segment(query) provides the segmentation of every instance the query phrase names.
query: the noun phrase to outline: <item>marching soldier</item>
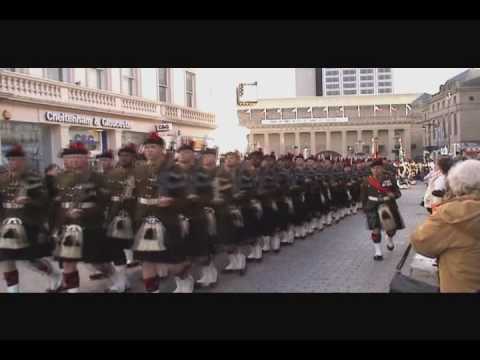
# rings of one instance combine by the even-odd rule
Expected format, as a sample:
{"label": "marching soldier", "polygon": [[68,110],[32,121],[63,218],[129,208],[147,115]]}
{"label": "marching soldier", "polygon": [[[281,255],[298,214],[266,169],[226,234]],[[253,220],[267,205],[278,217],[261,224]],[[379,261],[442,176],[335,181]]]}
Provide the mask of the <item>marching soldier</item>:
{"label": "marching soldier", "polygon": [[[110,174],[114,168],[114,156],[112,150],[107,150],[95,156],[95,160],[94,169],[102,178],[107,179],[110,177]],[[115,269],[112,268],[110,264],[88,264],[88,266],[93,273],[88,277],[92,280],[98,280],[113,276]],[[106,216],[108,212],[110,207],[110,202],[106,202],[105,214]]]}
{"label": "marching soldier", "polygon": [[217,220],[219,235],[219,241],[228,254],[228,263],[223,270],[225,272],[239,272],[242,276],[246,271],[246,257],[240,249],[244,239],[244,228],[245,224],[240,205],[242,194],[239,187],[239,158],[237,153],[233,152],[229,152],[225,156],[224,164],[218,172],[216,181],[219,198],[215,200],[217,204],[218,213]]}
{"label": "marching soldier", "polygon": [[176,285],[174,292],[193,292],[194,281],[189,273],[190,265],[185,252],[185,244],[188,233],[188,219],[180,212],[184,209],[182,196],[185,188],[185,182],[182,175],[173,170],[174,164],[166,158],[164,140],[155,132],[150,134],[144,143],[144,152],[146,163],[135,167],[135,193],[137,200],[134,223],[135,233],[133,249],[134,253],[134,259],[142,262],[142,269],[143,279],[146,291],[150,293],[158,293],[161,278],[165,278],[170,274],[175,275]]}
{"label": "marching soldier", "polygon": [[134,196],[135,184],[135,162],[137,150],[135,144],[129,144],[119,149],[118,153],[119,159],[117,166],[108,171],[108,175],[105,180],[109,197],[108,207],[106,217],[106,223],[107,249],[109,260],[113,262],[115,270],[111,276],[112,285],[107,291],[114,292],[125,292],[130,286],[126,272],[128,265],[133,268],[133,254],[131,250],[134,236],[133,222],[136,200]]}
{"label": "marching soldier", "polygon": [[23,261],[31,269],[49,277],[51,290],[57,289],[61,283],[61,276],[44,257],[51,256],[52,244],[48,235],[48,213],[44,210],[48,207],[49,199],[47,189],[43,179],[37,174],[27,168],[25,154],[21,145],[16,145],[5,154],[8,161],[8,170],[0,175],[0,267],[7,285],[7,293],[19,293],[19,274],[17,268],[17,261]]}
{"label": "marching soldier", "polygon": [[383,257],[380,245],[381,241],[381,232],[382,228],[386,232],[387,238],[387,249],[392,252],[394,248],[393,237],[397,230],[405,228],[404,223],[395,200],[402,195],[393,177],[383,171],[383,162],[380,158],[372,162],[371,167],[371,174],[364,183],[362,189],[362,198],[363,206],[367,219],[368,229],[372,231],[371,237],[374,244],[375,250],[374,260],[379,261],[383,260]]}
{"label": "marching soldier", "polygon": [[79,291],[80,279],[77,267],[78,262],[90,264],[102,264],[107,262],[106,253],[106,243],[103,224],[105,220],[104,215],[106,200],[106,188],[101,175],[89,169],[88,156],[89,152],[82,143],[73,143],[67,148],[63,149],[61,154],[66,170],[58,176],[56,186],[56,212],[54,222],[53,236],[56,241],[55,258],[63,262],[63,285],[56,291],[60,292],[75,293]]}
{"label": "marching soldier", "polygon": [[278,187],[277,171],[274,167],[274,158],[270,155],[266,155],[262,161],[262,165],[258,173],[258,189],[257,194],[262,206],[263,212],[262,220],[263,252],[268,252],[272,250],[277,253],[280,251],[280,239],[277,234],[278,226],[278,206],[276,200],[276,194]]}
{"label": "marching soldier", "polygon": [[294,222],[295,228],[295,238],[304,239],[307,235],[306,221],[307,217],[307,208],[305,196],[306,184],[306,179],[304,165],[304,160],[302,155],[297,155],[294,159],[295,163],[293,173],[294,178],[293,183],[291,188],[292,194],[293,205],[295,212]]}
{"label": "marching soldier", "polygon": [[178,173],[184,176],[186,183],[185,191],[183,195],[184,199],[184,207],[181,212],[187,217],[189,226],[185,251],[192,265],[192,273],[199,268],[200,272],[200,276],[195,283],[199,286],[204,287],[212,286],[216,284],[218,276],[217,270],[213,262],[213,255],[211,252],[211,238],[216,232],[216,228],[215,213],[211,206],[214,194],[214,177],[211,177],[202,167],[197,165],[195,161],[195,155],[192,144],[184,144],[177,150],[178,154],[178,163],[174,167],[178,169]]}

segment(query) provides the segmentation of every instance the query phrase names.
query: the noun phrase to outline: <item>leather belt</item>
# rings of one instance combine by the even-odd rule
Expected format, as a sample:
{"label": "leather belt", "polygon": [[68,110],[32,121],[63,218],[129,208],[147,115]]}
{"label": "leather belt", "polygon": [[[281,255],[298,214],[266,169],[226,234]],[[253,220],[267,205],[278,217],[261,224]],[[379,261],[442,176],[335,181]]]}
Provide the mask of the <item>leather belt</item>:
{"label": "leather belt", "polygon": [[8,209],[20,209],[24,208],[24,204],[18,204],[14,202],[5,202],[2,204],[3,208]]}
{"label": "leather belt", "polygon": [[[84,202],[82,203],[78,203],[76,207],[76,208],[83,209],[94,208],[96,205],[96,203],[92,202]],[[74,207],[74,203],[72,202],[64,202],[60,204],[63,209],[69,209]]]}
{"label": "leather belt", "polygon": [[386,201],[390,199],[389,197],[380,197],[368,196],[368,199],[372,201],[378,201],[376,202]]}
{"label": "leather belt", "polygon": [[155,198],[138,198],[138,203],[139,203],[143,205],[150,205],[148,206],[158,205],[159,203],[159,199]]}

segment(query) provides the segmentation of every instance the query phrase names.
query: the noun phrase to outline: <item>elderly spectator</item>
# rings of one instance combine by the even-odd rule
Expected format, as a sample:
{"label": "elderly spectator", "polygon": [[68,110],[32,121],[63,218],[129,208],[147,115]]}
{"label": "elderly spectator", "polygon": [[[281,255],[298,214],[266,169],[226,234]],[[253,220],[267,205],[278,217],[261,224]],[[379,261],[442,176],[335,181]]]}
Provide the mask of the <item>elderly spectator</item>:
{"label": "elderly spectator", "polygon": [[428,212],[432,213],[433,209],[441,203],[446,191],[446,177],[453,163],[449,157],[441,157],[437,162],[436,166],[434,171],[427,176],[424,180],[428,180],[428,186],[424,198],[424,205]]}
{"label": "elderly spectator", "polygon": [[428,219],[415,230],[410,239],[414,249],[423,256],[439,258],[440,292],[480,292],[480,161],[471,159],[458,163],[451,169],[447,177],[448,192],[445,200]]}

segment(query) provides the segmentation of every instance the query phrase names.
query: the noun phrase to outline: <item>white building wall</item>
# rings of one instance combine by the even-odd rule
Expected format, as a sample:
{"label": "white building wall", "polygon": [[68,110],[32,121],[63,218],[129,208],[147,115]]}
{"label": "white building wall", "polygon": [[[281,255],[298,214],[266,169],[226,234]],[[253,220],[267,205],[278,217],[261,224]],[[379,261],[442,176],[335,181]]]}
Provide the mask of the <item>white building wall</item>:
{"label": "white building wall", "polygon": [[121,69],[119,68],[112,68],[110,69],[111,83],[111,91],[118,93],[122,92],[121,91],[121,84],[120,79]]}
{"label": "white building wall", "polygon": [[295,68],[295,84],[296,96],[316,96],[316,77],[315,68]]}
{"label": "white building wall", "polygon": [[175,105],[185,106],[185,72],[185,68],[171,68],[172,74],[173,88],[172,99],[172,103],[177,104]]}
{"label": "white building wall", "polygon": [[141,80],[141,94],[142,98],[148,99],[153,101],[157,101],[157,88],[156,90],[157,77],[156,68],[140,68]]}
{"label": "white building wall", "polygon": [[72,82],[80,82],[80,86],[84,86],[83,87],[87,86],[86,77],[86,68],[74,68],[73,71],[73,77]]}

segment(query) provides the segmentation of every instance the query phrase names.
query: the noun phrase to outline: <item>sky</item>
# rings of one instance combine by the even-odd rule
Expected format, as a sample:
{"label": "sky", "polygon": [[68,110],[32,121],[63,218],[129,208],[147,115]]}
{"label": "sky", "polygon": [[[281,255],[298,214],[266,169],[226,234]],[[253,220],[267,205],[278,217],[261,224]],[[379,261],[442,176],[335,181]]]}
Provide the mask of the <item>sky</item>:
{"label": "sky", "polygon": [[[220,148],[220,152],[235,150],[245,151],[247,143],[246,137],[248,130],[238,125],[238,120],[236,112],[236,95],[235,90],[237,83],[258,81],[258,98],[291,97],[295,96],[294,68],[205,68],[197,70],[201,78],[198,84],[204,88],[198,90],[198,94],[204,94],[199,100],[200,110],[216,113],[217,127],[213,135],[216,143]],[[438,92],[439,86],[452,77],[467,69],[465,68],[393,68],[394,91],[396,94],[407,93],[422,93],[426,92],[432,94]]]}

